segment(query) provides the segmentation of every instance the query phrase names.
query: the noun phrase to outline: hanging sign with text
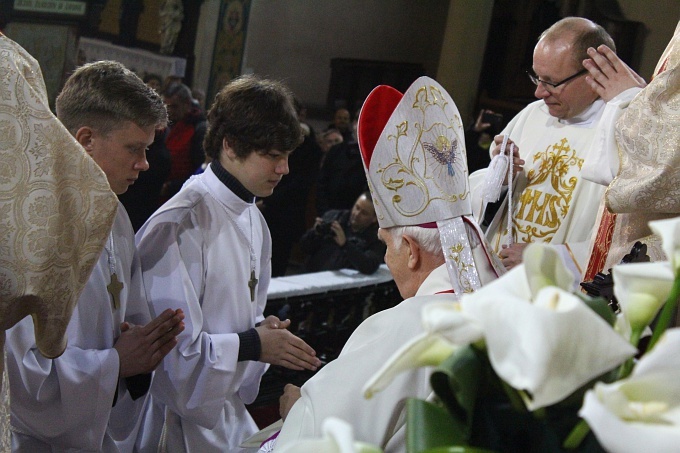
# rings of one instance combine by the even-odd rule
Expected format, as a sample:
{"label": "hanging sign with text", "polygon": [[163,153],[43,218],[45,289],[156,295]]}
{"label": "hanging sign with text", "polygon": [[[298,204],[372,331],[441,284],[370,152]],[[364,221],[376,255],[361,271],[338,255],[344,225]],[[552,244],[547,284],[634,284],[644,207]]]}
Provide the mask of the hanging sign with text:
{"label": "hanging sign with text", "polygon": [[14,9],[17,11],[24,11],[46,13],[51,13],[82,16],[85,15],[86,9],[86,2],[82,1],[64,0],[14,0]]}

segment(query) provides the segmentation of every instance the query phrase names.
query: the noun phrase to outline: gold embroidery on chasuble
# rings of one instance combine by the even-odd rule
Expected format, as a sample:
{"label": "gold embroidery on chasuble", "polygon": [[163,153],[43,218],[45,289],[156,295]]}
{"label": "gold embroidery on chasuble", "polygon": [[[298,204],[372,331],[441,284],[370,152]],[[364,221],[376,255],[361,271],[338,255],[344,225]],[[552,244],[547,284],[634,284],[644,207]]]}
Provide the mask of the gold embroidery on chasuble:
{"label": "gold embroidery on chasuble", "polygon": [[535,153],[532,160],[535,166],[527,174],[528,185],[521,193],[514,204],[513,229],[514,241],[526,243],[535,242],[550,242],[553,237],[560,227],[569,210],[573,194],[578,181],[578,176],[583,164],[583,159],[578,157],[576,150],[570,147],[567,138],[562,138],[559,142],[548,146],[544,151]]}

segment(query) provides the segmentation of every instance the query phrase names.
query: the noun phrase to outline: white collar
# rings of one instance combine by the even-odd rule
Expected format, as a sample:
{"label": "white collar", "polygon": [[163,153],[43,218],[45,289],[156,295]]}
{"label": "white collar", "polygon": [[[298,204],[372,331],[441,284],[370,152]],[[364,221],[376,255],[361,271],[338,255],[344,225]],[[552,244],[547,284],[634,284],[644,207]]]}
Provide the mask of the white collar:
{"label": "white collar", "polygon": [[416,292],[416,296],[432,295],[444,291],[448,291],[453,289],[446,265],[445,263],[431,271]]}
{"label": "white collar", "polygon": [[560,124],[569,125],[587,126],[596,122],[599,121],[606,104],[601,98],[598,98],[589,106],[576,116],[568,119],[559,119],[557,120]]}

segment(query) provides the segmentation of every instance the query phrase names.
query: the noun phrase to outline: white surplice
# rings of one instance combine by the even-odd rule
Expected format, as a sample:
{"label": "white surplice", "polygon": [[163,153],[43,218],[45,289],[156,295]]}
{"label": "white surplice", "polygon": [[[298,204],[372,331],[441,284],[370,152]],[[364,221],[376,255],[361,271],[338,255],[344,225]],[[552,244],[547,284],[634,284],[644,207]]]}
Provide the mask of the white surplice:
{"label": "white surplice", "polygon": [[[108,241],[80,297],[67,330],[67,348],[60,357],[53,359],[44,358],[35,347],[32,317],[27,317],[7,332],[7,365],[10,379],[12,439],[14,451],[53,452],[69,449],[115,452],[132,452],[146,396],[133,401],[127,390],[124,379],[119,379],[119,356],[113,346],[120,333],[120,324],[124,321],[138,325],[145,325],[151,320],[142,285],[140,264],[135,248],[133,231],[125,209],[119,204],[112,231],[113,247]],[[124,286],[120,294],[120,307],[114,310],[111,297],[106,288],[111,280],[111,263],[115,263],[115,273]],[[115,253],[115,261],[109,258],[109,252]],[[116,405],[112,407],[117,389]]]}
{"label": "white surplice", "polygon": [[[267,368],[266,364],[254,361],[238,361],[239,341],[238,333],[249,330],[262,320],[270,278],[271,239],[266,223],[255,205],[242,200],[223,184],[209,166],[204,173],[191,179],[180,192],[153,215],[137,234],[146,291],[154,313],[160,313],[167,308],[181,308],[185,314],[185,331],[178,336],[178,344],[158,367],[151,388],[153,404],[146,423],[143,443],[152,451],[159,440],[164,423],[166,428],[165,443],[169,451],[239,451],[238,444],[258,430],[244,405],[253,402],[258,393],[260,380]],[[254,299],[251,303],[250,287],[252,265],[258,280]]]}
{"label": "white surplice", "polygon": [[291,409],[276,442],[274,451],[278,451],[300,439],[322,437],[322,425],[325,419],[331,416],[339,418],[351,424],[356,439],[386,448],[387,452],[404,451],[404,402],[409,397],[426,399],[432,392],[429,382],[432,369],[428,367],[410,370],[401,374],[385,389],[368,400],[364,398],[362,390],[364,385],[396,350],[423,331],[420,319],[423,306],[430,303],[456,300],[456,296],[447,293],[432,297],[436,293],[451,290],[451,283],[445,264],[436,269],[427,277],[418,290],[416,296],[405,300],[393,308],[379,312],[365,320],[352,334],[338,358],[329,363],[302,386],[301,397]]}
{"label": "white surplice", "polygon": [[[591,145],[599,128],[604,130],[601,136],[611,136],[617,117],[636,93],[631,91],[624,94],[614,102],[606,103],[599,98],[582,113],[568,120],[560,120],[550,115],[544,101],[540,100],[529,105],[513,118],[501,134],[509,136],[519,148],[520,156],[525,162],[523,171],[518,174],[514,183],[513,196],[513,243],[548,242],[556,246],[576,275],[580,273],[587,260],[588,242],[596,220],[599,204],[604,192],[604,187],[583,178],[582,169],[591,160],[600,161],[600,150]],[[494,251],[499,252],[508,239],[506,199],[487,230],[487,237]]]}

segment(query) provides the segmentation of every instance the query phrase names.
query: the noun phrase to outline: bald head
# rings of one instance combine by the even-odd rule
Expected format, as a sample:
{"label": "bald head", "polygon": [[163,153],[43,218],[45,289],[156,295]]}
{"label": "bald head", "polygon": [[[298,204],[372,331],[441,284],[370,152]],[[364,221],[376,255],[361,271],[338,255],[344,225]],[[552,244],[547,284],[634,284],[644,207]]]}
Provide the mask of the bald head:
{"label": "bald head", "polygon": [[583,60],[589,58],[586,50],[590,47],[596,48],[602,44],[606,45],[615,52],[616,50],[614,41],[605,29],[591,20],[579,17],[567,17],[555,23],[541,34],[538,39],[539,43],[552,43],[561,42],[572,47],[570,55],[576,65],[580,68]]}

